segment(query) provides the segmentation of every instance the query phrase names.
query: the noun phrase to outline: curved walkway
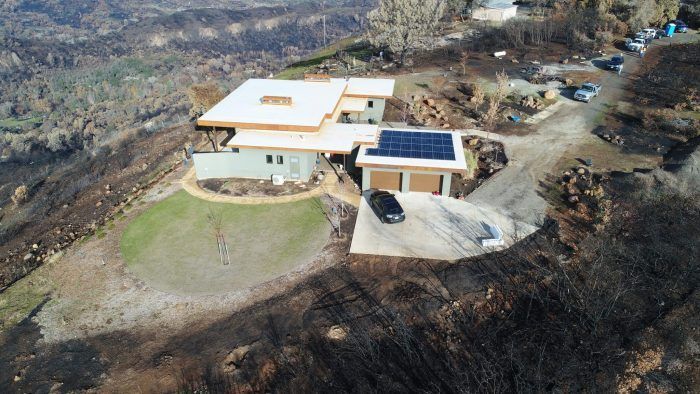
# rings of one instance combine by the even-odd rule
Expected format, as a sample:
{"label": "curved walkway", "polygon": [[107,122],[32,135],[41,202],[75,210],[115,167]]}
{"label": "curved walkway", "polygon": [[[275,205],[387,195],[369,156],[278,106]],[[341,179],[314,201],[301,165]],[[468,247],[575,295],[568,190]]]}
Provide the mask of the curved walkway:
{"label": "curved walkway", "polygon": [[183,189],[193,196],[208,201],[221,203],[242,204],[277,204],[298,201],[314,197],[318,197],[324,194],[329,194],[336,198],[341,199],[355,206],[359,206],[360,200],[360,195],[340,189],[336,181],[336,177],[332,174],[326,175],[320,186],[305,192],[290,195],[278,196],[233,196],[220,194],[202,189],[197,183],[196,175],[194,167],[192,166],[181,180]]}

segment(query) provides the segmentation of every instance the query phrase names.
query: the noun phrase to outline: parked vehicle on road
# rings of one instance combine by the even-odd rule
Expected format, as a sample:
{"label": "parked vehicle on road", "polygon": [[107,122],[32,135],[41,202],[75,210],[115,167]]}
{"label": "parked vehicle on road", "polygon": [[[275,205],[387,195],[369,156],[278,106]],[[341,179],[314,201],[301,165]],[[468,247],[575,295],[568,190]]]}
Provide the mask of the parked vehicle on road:
{"label": "parked vehicle on road", "polygon": [[594,84],[589,82],[585,82],[587,83],[582,84],[581,88],[576,91],[574,95],[574,99],[588,103],[594,97],[598,96],[601,89],[601,85]]}
{"label": "parked vehicle on road", "polygon": [[647,45],[646,40],[642,38],[629,39],[629,37],[626,41],[626,46],[628,50],[635,52],[639,52],[640,49]]}
{"label": "parked vehicle on road", "polygon": [[662,29],[658,29],[656,33],[655,38],[658,39],[662,38],[667,37],[666,31]]}
{"label": "parked vehicle on road", "polygon": [[640,32],[647,38],[654,38],[655,35],[656,37],[656,29],[648,28],[646,29],[644,29]]}
{"label": "parked vehicle on road", "polygon": [[370,197],[370,204],[372,208],[379,217],[382,223],[397,223],[405,220],[405,213],[393,194],[386,191],[379,190],[372,193]]}
{"label": "parked vehicle on road", "polygon": [[620,55],[615,55],[609,60],[608,61],[606,65],[606,68],[611,70],[618,71],[623,67],[624,62],[624,58],[622,54],[618,54]]}

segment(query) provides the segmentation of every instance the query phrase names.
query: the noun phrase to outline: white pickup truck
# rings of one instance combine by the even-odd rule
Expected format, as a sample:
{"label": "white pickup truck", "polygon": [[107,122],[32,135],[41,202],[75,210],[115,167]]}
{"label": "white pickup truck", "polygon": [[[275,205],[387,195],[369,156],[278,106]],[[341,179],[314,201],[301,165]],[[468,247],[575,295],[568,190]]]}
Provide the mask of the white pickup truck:
{"label": "white pickup truck", "polygon": [[627,39],[626,42],[626,46],[628,50],[635,52],[639,52],[642,47],[646,46],[646,40],[642,38],[637,38],[633,39]]}
{"label": "white pickup truck", "polygon": [[646,28],[635,34],[636,39],[637,38],[641,38],[652,39],[657,35],[657,30],[653,28]]}
{"label": "white pickup truck", "polygon": [[588,82],[582,84],[581,88],[576,91],[574,95],[574,100],[582,101],[588,103],[594,97],[598,96],[602,86]]}

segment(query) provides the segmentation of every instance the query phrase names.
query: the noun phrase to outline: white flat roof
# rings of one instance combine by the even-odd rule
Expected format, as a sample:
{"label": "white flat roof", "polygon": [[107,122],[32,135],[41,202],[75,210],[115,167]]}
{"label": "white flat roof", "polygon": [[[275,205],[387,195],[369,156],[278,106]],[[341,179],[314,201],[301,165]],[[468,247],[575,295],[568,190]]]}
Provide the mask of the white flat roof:
{"label": "white flat roof", "polygon": [[408,169],[436,171],[457,172],[465,172],[467,168],[460,133],[440,130],[414,130],[392,129],[382,129],[382,131],[387,130],[394,130],[404,132],[418,132],[441,133],[451,134],[455,160],[424,159],[401,157],[380,156],[370,155],[367,154],[367,148],[372,148],[372,146],[361,147],[356,161],[356,165],[362,167],[380,167]]}
{"label": "white flat roof", "polygon": [[[202,126],[233,127],[255,129],[287,130],[309,132],[318,131],[322,122],[333,114],[343,95],[348,98],[389,97],[393,95],[394,80],[388,79],[353,78],[332,78],[328,81],[279,80],[263,79],[249,79],[200,117],[197,123]],[[291,97],[291,105],[262,104],[262,96],[272,96]],[[355,108],[359,108],[359,101],[349,101]]]}
{"label": "white flat roof", "polygon": [[[327,114],[332,114],[334,109],[346,87],[345,82],[310,82],[290,80],[249,79],[231,93],[197,120],[200,125],[224,126],[228,122],[234,127],[243,127],[235,124],[266,125],[283,125],[307,127],[318,127]],[[292,105],[285,105],[263,104],[260,99],[264,96],[283,96],[292,98]]]}
{"label": "white flat roof", "polygon": [[349,78],[347,85],[347,89],[345,93],[346,96],[365,97],[389,98],[393,97],[393,93],[395,81],[391,79],[354,78]]}
{"label": "white flat roof", "polygon": [[342,112],[362,112],[365,110],[367,103],[367,98],[351,97],[343,97],[340,103],[340,107]]}
{"label": "white flat roof", "polygon": [[270,148],[285,150],[296,150],[347,154],[351,153],[355,145],[362,144],[374,144],[379,129],[377,125],[363,124],[344,124],[325,121],[319,132],[312,133],[306,132],[251,130],[240,130],[226,145],[230,147],[263,149]]}

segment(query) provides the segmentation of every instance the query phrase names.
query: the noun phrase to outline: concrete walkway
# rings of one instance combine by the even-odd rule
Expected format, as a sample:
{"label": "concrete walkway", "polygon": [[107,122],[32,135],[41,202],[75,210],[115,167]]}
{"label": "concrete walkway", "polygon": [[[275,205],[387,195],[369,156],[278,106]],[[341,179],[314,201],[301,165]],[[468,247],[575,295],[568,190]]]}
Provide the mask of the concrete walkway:
{"label": "concrete walkway", "polygon": [[237,196],[225,195],[216,193],[202,189],[197,183],[195,169],[191,168],[183,177],[181,181],[184,190],[193,196],[208,201],[221,203],[242,204],[278,204],[298,201],[327,194],[343,200],[348,203],[357,207],[360,202],[360,198],[359,191],[351,190],[341,190],[337,181],[337,177],[333,174],[328,174],[319,186],[308,191],[291,195],[277,196]]}

